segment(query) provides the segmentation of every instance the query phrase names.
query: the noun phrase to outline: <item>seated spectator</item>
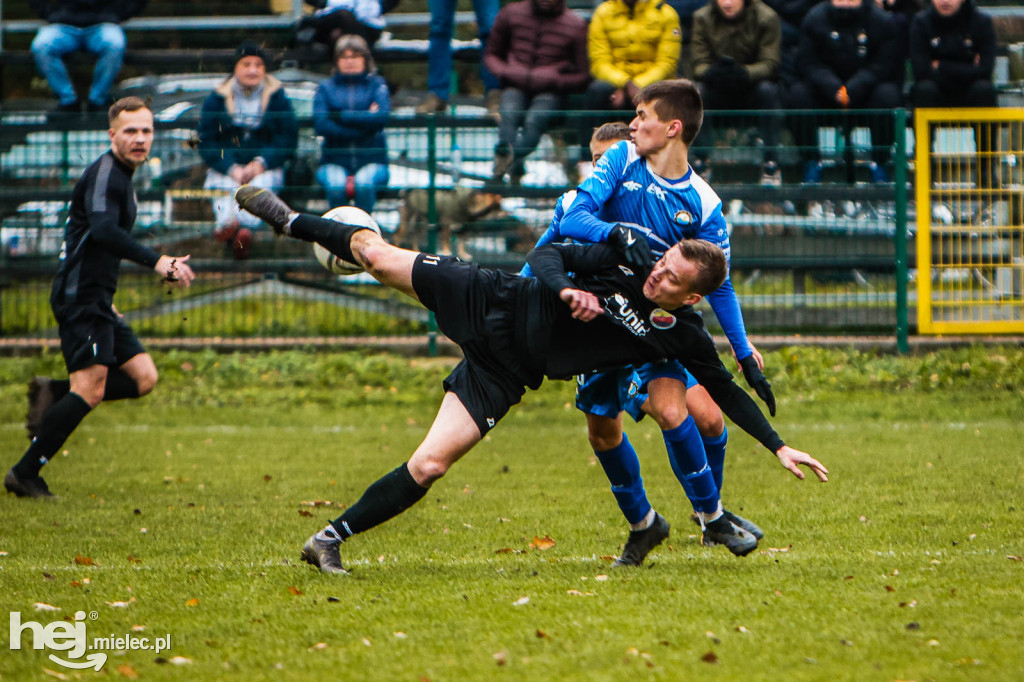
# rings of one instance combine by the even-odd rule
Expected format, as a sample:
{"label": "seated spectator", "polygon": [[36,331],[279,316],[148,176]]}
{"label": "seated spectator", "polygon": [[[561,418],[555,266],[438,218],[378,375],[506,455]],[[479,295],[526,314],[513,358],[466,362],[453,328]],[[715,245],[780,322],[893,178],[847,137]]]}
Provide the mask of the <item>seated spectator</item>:
{"label": "seated spectator", "polygon": [[[452,53],[451,49],[457,0],[428,0],[427,4],[430,14],[428,57],[427,97],[417,106],[416,113],[423,114],[443,112],[447,107],[452,74]],[[482,50],[486,50],[489,35],[499,9],[499,0],[473,0],[472,6],[476,16],[478,35]],[[500,97],[499,82],[481,59],[480,74],[485,90],[485,100],[488,114],[498,116]]]}
{"label": "seated spectator", "polygon": [[368,212],[374,209],[377,186],[386,186],[389,180],[388,163],[384,127],[391,110],[389,89],[384,79],[376,73],[375,64],[366,41],[356,34],[339,37],[335,47],[335,72],[319,84],[313,101],[313,121],[316,134],[323,138],[321,162],[316,174],[317,181],[325,188],[328,203],[333,207],[349,203],[348,199],[353,197],[356,206]]}
{"label": "seated spectator", "polygon": [[[777,81],[780,58],[781,31],[777,14],[760,0],[714,0],[695,13],[692,48],[694,75],[703,101],[705,112],[730,109],[767,111],[760,126],[766,140],[762,182],[773,186],[782,183],[778,163],[779,134],[781,129],[781,95]],[[707,179],[709,151],[713,144],[713,116],[705,115],[704,122],[694,144],[694,170]]]}
{"label": "seated spectator", "polygon": [[316,9],[315,13],[302,17],[295,38],[297,44],[304,45],[315,43],[326,46],[330,51],[341,36],[352,34],[361,36],[371,48],[378,40],[385,25],[381,2],[377,0],[303,0]]}
{"label": "seated spectator", "polygon": [[914,79],[911,91],[911,101],[915,107],[997,107],[997,96],[992,80],[997,45],[992,18],[974,6],[973,0],[932,0],[932,6],[916,15],[910,28],[910,57]]}
{"label": "seated spectator", "polygon": [[126,37],[119,23],[140,13],[148,0],[113,0],[103,3],[92,0],[29,0],[30,7],[48,23],[38,31],[31,45],[31,51],[37,67],[58,99],[57,113],[78,113],[83,106],[75,90],[62,58],[78,50],[85,50],[97,58],[91,86],[85,105],[86,111],[105,113],[110,104],[109,93],[121,68],[126,46]]}
{"label": "seated spectator", "polygon": [[554,115],[565,107],[565,94],[582,90],[589,80],[587,53],[587,25],[583,19],[566,8],[564,0],[521,0],[501,8],[489,37],[484,60],[486,66],[502,83],[498,142],[495,151],[493,179],[501,183],[507,171],[513,184],[517,184],[524,173],[524,159],[534,150]]}
{"label": "seated spectator", "polygon": [[[828,0],[811,9],[804,19],[798,57],[799,78],[789,90],[788,108],[800,110],[847,110],[868,109],[891,110],[901,106],[902,95],[894,74],[894,56],[895,42],[889,17],[870,0]],[[817,130],[818,126],[834,126],[848,132],[852,125],[850,117],[824,116],[794,117],[792,131],[805,161],[804,183],[819,183],[822,176]],[[872,145],[871,179],[875,182],[888,182],[888,174],[885,169],[895,137],[893,122],[888,116],[870,121]]]}
{"label": "seated spectator", "polygon": [[246,212],[240,212],[233,198],[233,191],[243,184],[251,184],[278,192],[284,185],[284,165],[294,156],[298,139],[298,129],[292,106],[281,82],[266,71],[267,57],[262,48],[254,41],[245,41],[236,49],[233,73],[204,100],[198,127],[198,150],[208,169],[204,188],[224,190],[224,195],[212,201],[217,227],[214,234],[217,239],[232,246],[236,258],[248,258],[252,237],[251,230],[258,228],[262,221]]}
{"label": "seated spectator", "polygon": [[[916,15],[911,23],[909,53],[914,79],[910,97],[913,106],[923,108],[997,107],[998,99],[992,79],[997,46],[992,17],[974,7],[973,0],[932,0],[932,6]],[[977,152],[978,182],[981,187],[992,187],[994,160],[989,156],[1000,136],[990,125],[976,124],[973,126]],[[929,136],[934,139],[934,129]]]}
{"label": "seated spectator", "polygon": [[583,158],[589,158],[589,142],[593,128],[607,118],[604,112],[634,110],[633,98],[641,88],[655,82],[675,77],[681,48],[681,34],[678,15],[672,7],[657,0],[605,0],[595,9],[588,31],[588,49],[591,73],[594,79],[586,90],[584,108],[593,115],[581,118],[580,136]]}

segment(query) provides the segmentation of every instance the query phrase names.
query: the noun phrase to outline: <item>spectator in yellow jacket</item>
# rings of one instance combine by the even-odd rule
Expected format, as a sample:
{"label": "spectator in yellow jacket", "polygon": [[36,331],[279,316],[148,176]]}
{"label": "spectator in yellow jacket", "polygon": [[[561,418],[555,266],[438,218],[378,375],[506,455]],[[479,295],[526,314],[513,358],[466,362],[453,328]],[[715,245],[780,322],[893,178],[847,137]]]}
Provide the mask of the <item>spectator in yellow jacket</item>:
{"label": "spectator in yellow jacket", "polygon": [[582,118],[579,140],[583,145],[583,158],[589,158],[589,143],[593,126],[607,120],[606,111],[633,110],[633,98],[640,89],[652,83],[675,77],[681,46],[681,33],[678,13],[669,5],[659,0],[606,0],[595,9],[588,31],[588,49],[592,81],[585,94],[585,110],[595,115]]}

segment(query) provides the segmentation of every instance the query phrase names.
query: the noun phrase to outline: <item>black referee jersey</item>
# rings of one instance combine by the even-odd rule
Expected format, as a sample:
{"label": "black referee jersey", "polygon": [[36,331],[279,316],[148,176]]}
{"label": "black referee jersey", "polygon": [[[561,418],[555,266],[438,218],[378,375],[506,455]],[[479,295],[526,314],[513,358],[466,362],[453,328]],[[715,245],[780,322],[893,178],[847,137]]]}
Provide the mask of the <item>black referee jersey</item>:
{"label": "black referee jersey", "polygon": [[[531,357],[531,364],[544,367],[544,374],[552,378],[565,378],[591,371],[677,358],[707,391],[727,416],[771,451],[776,452],[784,443],[747,393],[732,381],[732,375],[721,362],[714,343],[699,314],[689,305],[670,311],[663,310],[644,296],[642,289],[648,272],[635,272],[624,264],[620,252],[607,245],[552,244],[533,250],[527,259],[536,278],[554,293],[568,287],[589,291],[600,299],[605,313],[589,322],[573,319],[567,305],[554,306],[548,347],[540,351],[543,357]],[[553,310],[548,306],[540,304],[528,308],[539,311]]]}
{"label": "black referee jersey", "polygon": [[156,265],[160,255],[130,237],[137,213],[137,202],[131,180],[134,169],[118,160],[109,149],[87,168],[75,186],[60,256],[60,262],[51,291],[51,303],[55,309],[71,305],[86,306],[103,315],[112,316],[111,306],[116,288],[121,258],[151,268]]}

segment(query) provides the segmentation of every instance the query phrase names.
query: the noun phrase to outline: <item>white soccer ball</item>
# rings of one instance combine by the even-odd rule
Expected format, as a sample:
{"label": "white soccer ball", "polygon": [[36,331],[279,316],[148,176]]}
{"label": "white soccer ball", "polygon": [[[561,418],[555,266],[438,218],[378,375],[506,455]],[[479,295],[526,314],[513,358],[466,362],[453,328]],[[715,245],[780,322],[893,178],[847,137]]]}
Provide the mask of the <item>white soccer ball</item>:
{"label": "white soccer ball", "polygon": [[[347,224],[363,226],[374,230],[377,234],[381,234],[380,227],[370,214],[354,206],[342,206],[331,209],[321,217]],[[313,243],[315,259],[325,268],[338,275],[350,275],[360,273],[365,270],[359,265],[345,260],[334,254],[318,243]]]}

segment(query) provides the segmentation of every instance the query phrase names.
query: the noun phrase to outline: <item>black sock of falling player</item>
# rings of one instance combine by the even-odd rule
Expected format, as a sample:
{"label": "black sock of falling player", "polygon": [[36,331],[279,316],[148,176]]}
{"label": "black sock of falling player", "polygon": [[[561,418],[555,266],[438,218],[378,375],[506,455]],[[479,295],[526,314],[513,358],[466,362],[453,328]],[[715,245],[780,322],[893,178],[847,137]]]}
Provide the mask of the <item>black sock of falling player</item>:
{"label": "black sock of falling player", "polygon": [[413,478],[408,469],[407,462],[403,464],[379,479],[368,487],[359,500],[331,523],[342,539],[367,530],[388,520],[401,513],[424,497],[428,489],[421,486]]}
{"label": "black sock of falling player", "polygon": [[105,387],[103,401],[112,401],[124,399],[132,399],[140,397],[140,394],[138,386],[134,379],[119,369],[113,368],[108,371]]}
{"label": "black sock of falling player", "polygon": [[352,235],[357,231],[370,228],[362,226],[348,224],[307,214],[301,214],[292,221],[289,234],[295,238],[320,244],[335,255],[350,263],[357,263],[352,253],[350,246]]}
{"label": "black sock of falling player", "polygon": [[49,389],[55,403],[61,399],[70,392],[70,381],[66,379],[65,380],[49,379]]}
{"label": "black sock of falling player", "polygon": [[69,436],[89,412],[91,408],[83,398],[74,393],[68,393],[48,410],[39,429],[39,434],[33,441],[21,459],[14,468],[19,477],[30,478],[37,476],[42,468],[62,446]]}

